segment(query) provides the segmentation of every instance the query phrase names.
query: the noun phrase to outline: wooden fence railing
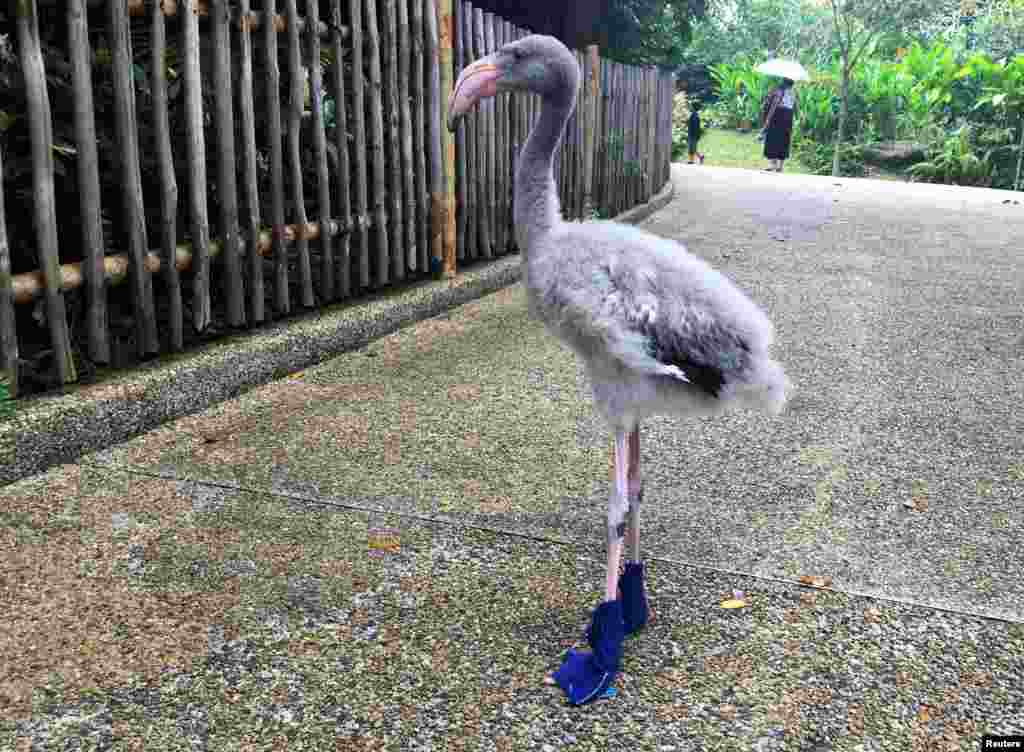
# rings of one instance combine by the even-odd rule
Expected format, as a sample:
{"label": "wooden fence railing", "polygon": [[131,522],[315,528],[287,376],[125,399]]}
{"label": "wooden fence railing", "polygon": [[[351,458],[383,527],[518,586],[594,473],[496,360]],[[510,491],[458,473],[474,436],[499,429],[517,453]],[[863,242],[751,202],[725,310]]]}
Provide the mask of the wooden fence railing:
{"label": "wooden fence railing", "polygon": [[[215,322],[231,327],[250,327],[301,308],[331,304],[383,286],[441,271],[444,263],[492,258],[514,251],[512,198],[514,158],[540,112],[538,98],[502,95],[483,103],[478,115],[462,120],[452,150],[442,150],[443,118],[452,77],[467,63],[529,33],[460,0],[453,0],[453,15],[440,17],[434,0],[305,0],[301,18],[296,0],[263,0],[254,11],[249,0],[66,0],[66,39],[73,103],[74,173],[55,175],[54,136],[38,11],[52,0],[19,0],[16,42],[24,83],[31,156],[31,206],[35,254],[12,254],[12,204],[12,190],[0,183],[0,360],[11,396],[19,394],[19,363],[30,355],[18,326],[29,303],[45,322],[57,382],[74,382],[80,362],[110,362],[111,289],[127,281],[135,352],[142,358],[187,347],[187,333],[205,331]],[[566,218],[611,216],[646,200],[668,180],[671,143],[672,74],[602,60],[594,47],[577,54],[583,71],[580,95],[556,162],[556,177]],[[77,180],[78,236],[60,235],[54,182]],[[97,134],[116,144],[117,178],[101,175]],[[107,8],[103,50],[87,13],[101,4]],[[116,184],[121,203],[102,207],[103,177]],[[455,206],[454,236],[446,241],[445,207]],[[96,77],[102,77],[111,106],[99,108]],[[69,323],[68,296],[76,296],[77,319]],[[35,269],[18,268],[18,258],[38,258]],[[0,175],[13,153],[0,151]],[[453,60],[453,69],[440,76],[442,60]],[[141,152],[140,132],[153,151]]]}

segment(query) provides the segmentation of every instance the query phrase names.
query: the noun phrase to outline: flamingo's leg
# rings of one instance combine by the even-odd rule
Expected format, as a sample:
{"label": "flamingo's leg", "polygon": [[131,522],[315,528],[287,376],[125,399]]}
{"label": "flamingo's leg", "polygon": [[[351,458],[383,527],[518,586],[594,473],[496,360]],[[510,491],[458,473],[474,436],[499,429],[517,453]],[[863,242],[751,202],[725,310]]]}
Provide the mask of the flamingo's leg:
{"label": "flamingo's leg", "polygon": [[631,634],[642,628],[648,620],[648,608],[643,579],[643,565],[640,559],[640,508],[643,496],[643,486],[640,465],[639,425],[630,432],[628,439],[629,460],[628,475],[629,499],[629,544],[630,558],[626,562],[618,585],[622,602],[625,634]]}

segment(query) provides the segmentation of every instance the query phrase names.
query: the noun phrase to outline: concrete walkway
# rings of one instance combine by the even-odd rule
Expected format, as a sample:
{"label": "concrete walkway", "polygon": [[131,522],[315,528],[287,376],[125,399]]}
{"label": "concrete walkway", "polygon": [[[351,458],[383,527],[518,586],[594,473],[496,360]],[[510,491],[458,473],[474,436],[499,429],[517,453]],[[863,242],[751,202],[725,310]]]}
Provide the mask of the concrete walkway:
{"label": "concrete walkway", "polygon": [[[0,678],[0,749],[61,749],[82,736],[101,749],[311,749],[976,750],[982,733],[1024,733],[1024,419],[1019,405],[1024,391],[1024,207],[1006,192],[676,166],[674,202],[644,223],[653,232],[679,239],[730,276],[768,309],[777,326],[777,355],[797,387],[791,407],[777,419],[743,413],[713,420],[658,420],[644,427],[645,537],[655,621],[628,644],[618,697],[575,710],[540,680],[581,637],[581,626],[602,593],[609,437],[590,409],[587,386],[573,358],[529,319],[518,284],[103,451],[0,489],[0,597],[6,625],[0,657],[11,678]],[[738,589],[747,606],[723,610]]]}

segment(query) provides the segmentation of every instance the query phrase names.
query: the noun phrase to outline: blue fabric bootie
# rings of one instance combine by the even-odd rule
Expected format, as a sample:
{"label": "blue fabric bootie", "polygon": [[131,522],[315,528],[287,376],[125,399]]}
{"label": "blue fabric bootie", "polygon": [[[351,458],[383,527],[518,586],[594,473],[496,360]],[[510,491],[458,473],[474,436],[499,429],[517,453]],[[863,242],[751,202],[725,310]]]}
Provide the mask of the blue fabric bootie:
{"label": "blue fabric bootie", "polygon": [[567,652],[562,665],[554,675],[555,680],[565,693],[570,704],[579,705],[587,703],[603,695],[613,683],[616,675],[620,669],[624,636],[622,601],[603,602],[593,613],[591,626],[586,632],[593,652],[581,652],[571,649]]}
{"label": "blue fabric bootie", "polygon": [[648,619],[648,609],[643,580],[644,567],[642,562],[626,562],[623,573],[620,577],[618,585],[621,595],[625,635],[631,635],[644,627]]}

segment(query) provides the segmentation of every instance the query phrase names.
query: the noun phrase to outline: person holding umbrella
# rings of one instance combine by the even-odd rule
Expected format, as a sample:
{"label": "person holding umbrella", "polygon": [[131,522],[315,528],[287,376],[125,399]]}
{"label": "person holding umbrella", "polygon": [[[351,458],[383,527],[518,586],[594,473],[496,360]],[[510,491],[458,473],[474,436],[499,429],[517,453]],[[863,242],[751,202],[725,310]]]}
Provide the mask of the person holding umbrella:
{"label": "person holding umbrella", "polygon": [[771,162],[767,171],[782,172],[784,161],[789,157],[791,137],[796,105],[796,98],[793,86],[795,80],[808,80],[809,76],[804,68],[798,62],[781,60],[772,60],[758,66],[755,70],[768,75],[781,76],[784,80],[766,97],[762,110],[762,125],[764,136],[764,155]]}

